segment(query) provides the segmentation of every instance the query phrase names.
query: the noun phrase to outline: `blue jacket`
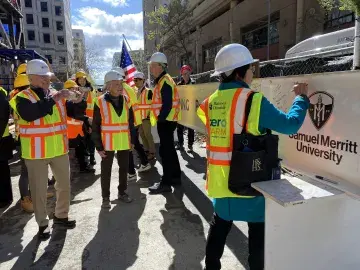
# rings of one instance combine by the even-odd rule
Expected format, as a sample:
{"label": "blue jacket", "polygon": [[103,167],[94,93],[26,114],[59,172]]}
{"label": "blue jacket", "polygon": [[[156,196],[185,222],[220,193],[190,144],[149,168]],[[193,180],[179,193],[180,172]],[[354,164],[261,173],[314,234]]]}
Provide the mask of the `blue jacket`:
{"label": "blue jacket", "polygon": [[[269,129],[284,134],[292,134],[297,133],[304,121],[309,104],[309,99],[298,96],[295,99],[290,109],[285,113],[279,110],[264,97],[263,98],[261,104],[259,124],[259,130]],[[265,199],[261,195],[250,199],[244,198],[221,198],[213,199],[214,209],[217,214],[223,219],[228,220],[232,220],[252,222],[264,222],[265,216]],[[231,82],[229,83],[221,83],[219,87],[219,91],[226,91],[227,89],[231,89],[243,87],[249,88],[247,84],[243,82]]]}

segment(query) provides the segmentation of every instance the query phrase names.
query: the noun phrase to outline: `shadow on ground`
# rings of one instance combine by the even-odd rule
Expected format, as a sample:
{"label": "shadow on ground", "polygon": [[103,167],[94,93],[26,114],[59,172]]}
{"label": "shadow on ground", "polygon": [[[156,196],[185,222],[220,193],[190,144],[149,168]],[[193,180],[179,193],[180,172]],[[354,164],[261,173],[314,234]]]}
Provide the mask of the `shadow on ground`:
{"label": "shadow on ground", "polygon": [[138,227],[138,221],[144,210],[146,202],[146,195],[141,193],[140,189],[136,183],[131,183],[128,187],[128,192],[134,200],[132,203],[128,204],[116,201],[111,203],[116,205],[110,210],[101,209],[98,220],[98,229],[96,234],[83,251],[82,258],[82,269],[103,269],[105,264],[111,269],[116,266],[116,269],[126,269],[134,264],[137,259],[137,252],[139,245],[139,239],[140,231]]}

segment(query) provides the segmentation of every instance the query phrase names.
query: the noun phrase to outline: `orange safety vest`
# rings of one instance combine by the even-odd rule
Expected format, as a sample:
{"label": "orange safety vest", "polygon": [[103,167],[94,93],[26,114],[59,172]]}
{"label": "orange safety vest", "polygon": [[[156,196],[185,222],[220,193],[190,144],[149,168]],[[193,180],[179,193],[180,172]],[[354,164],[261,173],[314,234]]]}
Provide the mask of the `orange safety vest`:
{"label": "orange safety vest", "polygon": [[67,128],[68,139],[74,139],[78,137],[80,135],[82,138],[84,135],[83,130],[82,125],[83,127],[83,121],[74,119],[74,118],[67,117],[67,121],[68,129]]}
{"label": "orange safety vest", "polygon": [[143,120],[148,118],[150,113],[151,106],[152,100],[148,100],[148,95],[150,90],[148,88],[144,87],[144,88],[140,94],[140,98],[139,96],[140,102],[137,108],[140,110],[141,114],[141,119]]}
{"label": "orange safety vest", "polygon": [[95,100],[96,96],[93,92],[94,91],[89,91],[91,92],[88,92],[87,98],[86,103],[87,101],[86,115],[91,118],[93,117],[94,107]]}
{"label": "orange safety vest", "polygon": [[154,126],[158,120],[158,117],[163,104],[162,103],[161,92],[162,86],[163,86],[165,82],[172,88],[172,108],[169,114],[166,119],[168,121],[177,121],[181,120],[181,116],[180,101],[179,95],[176,84],[169,74],[165,74],[159,81],[154,89],[152,102],[151,109],[151,124]]}

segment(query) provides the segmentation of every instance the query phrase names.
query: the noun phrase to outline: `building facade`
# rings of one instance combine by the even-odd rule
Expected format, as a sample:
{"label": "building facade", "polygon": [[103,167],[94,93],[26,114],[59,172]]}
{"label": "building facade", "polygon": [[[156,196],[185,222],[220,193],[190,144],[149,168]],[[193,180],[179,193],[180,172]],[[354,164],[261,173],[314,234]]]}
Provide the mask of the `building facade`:
{"label": "building facade", "polygon": [[88,72],[87,64],[86,59],[86,53],[85,38],[83,30],[79,29],[72,29],[73,44],[74,50],[74,58],[73,67],[75,71],[81,69],[87,72]]}
{"label": "building facade", "polygon": [[[334,31],[348,27],[354,26],[355,17],[353,12],[335,10],[326,14],[316,0],[196,0],[189,0],[188,8],[192,10],[191,24],[193,28],[189,30],[190,40],[188,47],[190,63],[186,63],[185,59],[182,54],[168,55],[169,63],[169,72],[174,75],[178,74],[181,65],[188,64],[192,66],[195,73],[199,73],[212,70],[215,57],[220,48],[227,44],[236,42],[243,44],[250,49],[254,57],[261,60],[284,58],[287,50],[299,42],[314,35]],[[156,50],[157,40],[148,40],[147,34],[154,26],[150,25],[146,14],[157,9],[161,5],[166,5],[168,1],[156,0],[143,0],[144,16],[144,26],[145,54],[149,55]],[[270,29],[269,50],[268,54],[268,27]],[[270,24],[268,20],[270,16]]]}
{"label": "building facade", "polygon": [[25,41],[27,45],[27,48],[36,50],[40,54],[45,56],[49,61],[52,66],[55,73],[62,81],[68,78],[73,69],[74,58],[73,49],[73,45],[70,10],[70,0],[21,0],[24,23]]}

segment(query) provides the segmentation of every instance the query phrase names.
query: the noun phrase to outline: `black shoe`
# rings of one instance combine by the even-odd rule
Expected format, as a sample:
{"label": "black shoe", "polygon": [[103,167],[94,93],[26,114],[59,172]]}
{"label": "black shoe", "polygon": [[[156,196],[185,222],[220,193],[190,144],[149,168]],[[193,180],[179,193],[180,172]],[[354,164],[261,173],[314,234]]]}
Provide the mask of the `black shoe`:
{"label": "black shoe", "polygon": [[50,238],[50,228],[47,226],[39,226],[38,237],[41,241],[46,240]]}
{"label": "black shoe", "polygon": [[188,153],[192,153],[193,151],[193,146],[188,146],[188,150],[187,151]]}
{"label": "black shoe", "polygon": [[94,168],[86,167],[87,168],[80,169],[80,173],[94,173],[96,170]]}
{"label": "black shoe", "polygon": [[54,218],[54,225],[59,225],[64,227],[67,228],[71,229],[76,227],[76,221],[74,220],[70,220],[67,218],[57,218],[55,215]]}
{"label": "black shoe", "polygon": [[90,165],[94,166],[95,164],[96,166],[96,161],[94,156],[90,156]]}
{"label": "black shoe", "polygon": [[176,150],[184,151],[185,150],[183,146],[184,145],[177,144],[175,147]]}
{"label": "black shoe", "polygon": [[171,185],[172,186],[181,186],[181,177],[175,177],[170,181]]}
{"label": "black shoe", "polygon": [[150,194],[160,194],[168,192],[172,192],[171,186],[164,184],[163,185],[160,181],[160,183],[155,183],[153,186],[148,188],[148,189],[150,192]]}

